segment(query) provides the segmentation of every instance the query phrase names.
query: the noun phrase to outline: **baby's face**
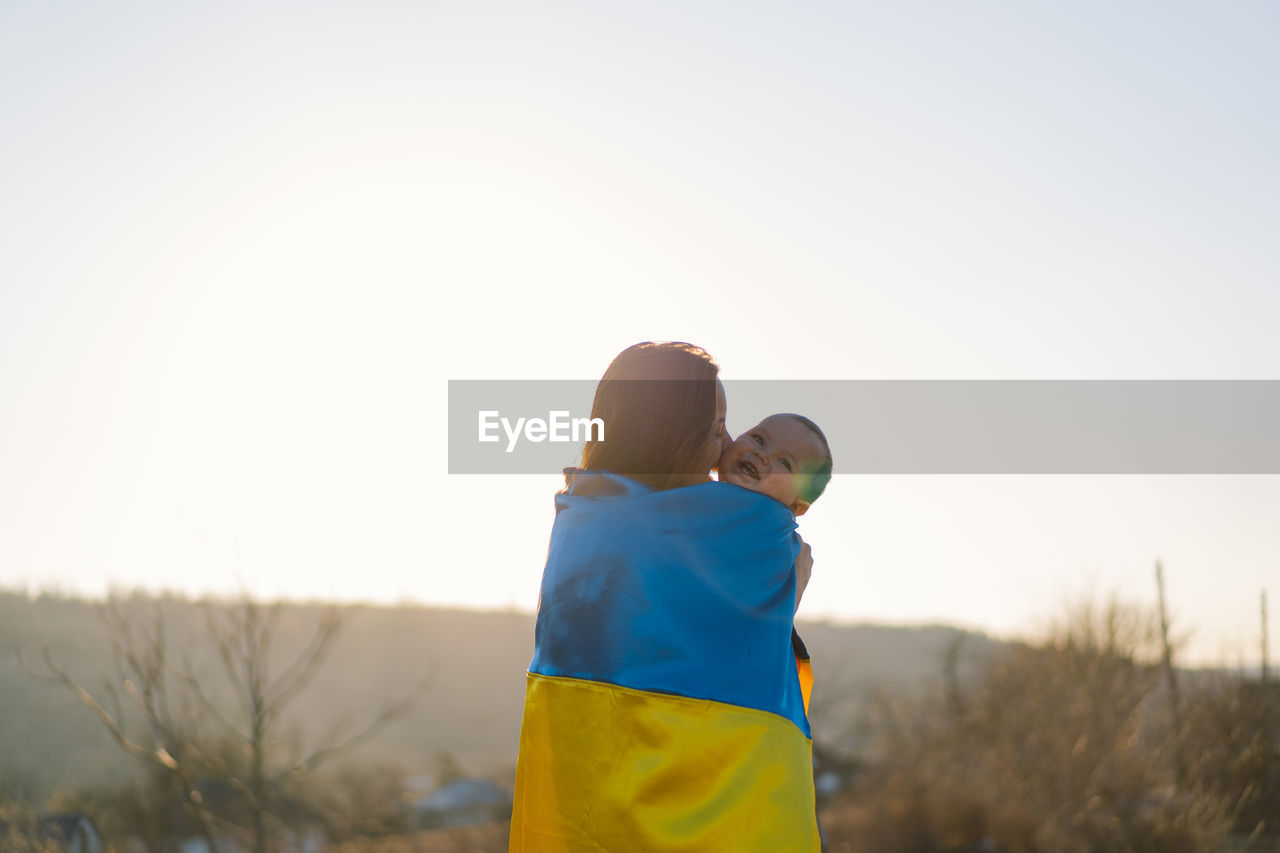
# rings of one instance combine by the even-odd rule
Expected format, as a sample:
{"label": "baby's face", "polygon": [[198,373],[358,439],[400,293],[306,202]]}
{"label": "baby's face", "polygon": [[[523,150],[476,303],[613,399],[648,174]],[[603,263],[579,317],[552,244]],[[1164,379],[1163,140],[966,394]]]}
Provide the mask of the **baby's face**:
{"label": "baby's face", "polygon": [[825,452],[819,438],[801,422],[787,415],[777,415],[768,417],[736,439],[719,459],[719,479],[769,496],[785,504],[797,515],[803,514],[809,504],[798,495],[808,475],[825,461]]}

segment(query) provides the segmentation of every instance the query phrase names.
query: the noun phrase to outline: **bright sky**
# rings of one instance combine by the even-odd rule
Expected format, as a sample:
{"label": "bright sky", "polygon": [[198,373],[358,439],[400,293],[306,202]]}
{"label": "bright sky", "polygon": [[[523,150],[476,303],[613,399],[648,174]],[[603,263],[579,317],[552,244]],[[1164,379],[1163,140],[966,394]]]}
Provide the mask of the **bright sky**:
{"label": "bright sky", "polygon": [[[1280,12],[1274,4],[570,3],[11,3],[0,5],[0,577],[0,584],[101,593],[112,585],[425,602],[533,609],[551,520],[555,478],[448,477],[444,413],[448,378],[595,378],[621,348],[643,339],[687,339],[710,349],[729,378],[1279,378],[1280,118]],[[947,621],[1003,633],[1026,629],[1088,589],[1151,599],[1153,560],[1164,558],[1175,617],[1195,632],[1193,658],[1231,663],[1258,659],[1258,591],[1280,598],[1280,478],[838,478],[801,524],[818,563],[801,615],[893,622]]]}

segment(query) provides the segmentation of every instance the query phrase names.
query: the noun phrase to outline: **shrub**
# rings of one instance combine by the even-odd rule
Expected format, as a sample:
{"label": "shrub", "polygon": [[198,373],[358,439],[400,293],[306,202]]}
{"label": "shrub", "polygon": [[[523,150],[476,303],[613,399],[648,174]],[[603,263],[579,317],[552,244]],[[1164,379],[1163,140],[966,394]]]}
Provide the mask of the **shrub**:
{"label": "shrub", "polygon": [[851,790],[822,814],[832,850],[913,851],[1008,851],[1012,853],[1121,853],[1196,853],[1228,849],[1233,832],[1254,833],[1263,821],[1280,824],[1275,745],[1275,697],[1242,680],[1184,682],[1172,692],[1162,663],[1159,622],[1153,613],[1114,603],[1101,608],[1081,606],[1036,643],[1018,644],[988,663],[967,686],[946,678],[947,688],[921,698],[881,702],[877,716],[877,759]]}

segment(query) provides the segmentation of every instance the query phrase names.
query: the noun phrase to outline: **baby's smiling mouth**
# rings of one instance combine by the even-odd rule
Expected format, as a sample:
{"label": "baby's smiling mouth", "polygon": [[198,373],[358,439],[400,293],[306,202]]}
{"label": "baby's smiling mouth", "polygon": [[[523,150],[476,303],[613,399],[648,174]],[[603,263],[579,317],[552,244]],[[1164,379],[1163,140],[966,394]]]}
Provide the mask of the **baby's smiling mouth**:
{"label": "baby's smiling mouth", "polygon": [[738,470],[757,481],[761,479],[758,471],[753,464],[745,460],[742,460],[737,463]]}

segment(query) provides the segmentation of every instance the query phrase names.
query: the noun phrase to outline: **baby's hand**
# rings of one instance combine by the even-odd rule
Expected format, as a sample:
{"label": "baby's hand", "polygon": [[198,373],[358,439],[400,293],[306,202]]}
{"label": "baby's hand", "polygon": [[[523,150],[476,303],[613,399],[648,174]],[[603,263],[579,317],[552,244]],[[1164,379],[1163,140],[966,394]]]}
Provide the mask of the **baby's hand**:
{"label": "baby's hand", "polygon": [[797,581],[795,607],[798,612],[799,603],[812,573],[813,560],[811,549],[808,543],[801,540],[801,549],[795,564]]}

